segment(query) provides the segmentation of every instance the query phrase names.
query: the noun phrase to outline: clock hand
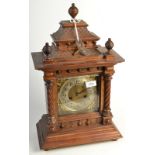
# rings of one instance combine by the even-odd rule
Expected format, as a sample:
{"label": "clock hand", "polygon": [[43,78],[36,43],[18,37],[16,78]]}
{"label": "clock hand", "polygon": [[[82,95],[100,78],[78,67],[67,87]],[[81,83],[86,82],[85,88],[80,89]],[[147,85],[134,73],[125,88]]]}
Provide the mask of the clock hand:
{"label": "clock hand", "polygon": [[84,92],[86,92],[86,89],[83,90],[79,92],[76,92],[76,95],[78,95]]}

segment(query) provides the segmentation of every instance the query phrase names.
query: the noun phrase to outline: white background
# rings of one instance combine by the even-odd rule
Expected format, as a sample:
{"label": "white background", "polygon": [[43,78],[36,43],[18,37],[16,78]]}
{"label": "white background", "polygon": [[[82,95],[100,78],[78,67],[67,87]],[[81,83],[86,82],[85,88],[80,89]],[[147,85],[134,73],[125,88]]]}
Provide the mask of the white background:
{"label": "white background", "polygon": [[[11,1],[7,0],[2,2],[0,10],[1,26],[0,30],[1,38],[1,58],[0,62],[1,70],[1,78],[0,82],[1,90],[1,106],[0,110],[1,134],[1,154],[28,155],[28,151],[30,155],[66,155],[93,154],[102,155],[129,155],[134,154],[155,155],[154,145],[155,133],[155,105],[155,100],[154,96],[155,88],[155,75],[154,71],[155,61],[155,52],[154,48],[155,40],[155,17],[154,0],[90,0],[30,0],[30,45],[28,48],[28,2],[20,0]],[[54,150],[46,152],[39,149],[35,125],[45,111],[45,103],[44,86],[42,78],[43,74],[39,71],[35,71],[32,62],[31,56],[28,51],[33,52],[41,50],[45,42],[51,42],[50,34],[54,32],[58,29],[60,20],[66,19],[70,19],[67,11],[73,1],[75,2],[80,11],[77,18],[85,20],[90,25],[88,29],[101,37],[99,44],[103,45],[109,36],[115,43],[115,50],[126,59],[126,63],[118,64],[115,68],[116,72],[114,75],[112,83],[112,93],[111,106],[114,117],[114,121],[124,137],[116,142],[110,142],[86,145]],[[30,60],[29,71],[30,106],[29,115],[30,119],[29,130],[30,134],[29,151],[28,150],[28,60]]]}
{"label": "white background", "polygon": [[93,154],[102,155],[111,155],[116,154],[120,155],[131,154],[147,154],[151,155],[155,154],[154,146],[155,130],[153,117],[155,112],[153,107],[155,103],[154,95],[155,91],[154,72],[155,59],[154,55],[155,51],[154,49],[155,39],[155,22],[154,24],[155,16],[155,10],[153,2],[149,0],[145,1],[121,0],[110,0],[106,1],[102,0],[77,0],[73,1],[67,0],[30,0],[30,51],[36,52],[41,50],[46,41],[47,42],[51,43],[52,41],[50,34],[56,31],[59,27],[59,22],[65,19],[69,19],[68,10],[72,2],[75,2],[77,7],[80,9],[77,18],[85,20],[90,26],[87,28],[101,37],[101,40],[97,43],[103,45],[110,36],[115,44],[114,49],[122,56],[125,58],[126,62],[115,66],[116,73],[114,74],[112,84],[111,108],[114,115],[114,121],[124,137],[116,142],[111,142],[94,144],[54,150],[46,152],[39,150],[35,124],[40,119],[42,114],[46,112],[44,88],[44,85],[42,77],[43,76],[42,72],[35,71],[30,57],[30,155],[37,155],[51,154],[56,155],[82,155],[86,154],[95,155]]}

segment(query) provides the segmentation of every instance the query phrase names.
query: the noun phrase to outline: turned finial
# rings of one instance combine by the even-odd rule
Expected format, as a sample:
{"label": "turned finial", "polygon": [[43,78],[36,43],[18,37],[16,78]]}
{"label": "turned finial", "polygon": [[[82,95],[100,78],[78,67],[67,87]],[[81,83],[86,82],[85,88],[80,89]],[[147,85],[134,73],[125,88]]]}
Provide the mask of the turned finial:
{"label": "turned finial", "polygon": [[108,38],[108,40],[105,44],[105,47],[109,50],[110,50],[114,47],[114,43],[112,42],[111,38]]}
{"label": "turned finial", "polygon": [[77,16],[78,12],[78,8],[76,7],[74,3],[71,4],[73,5],[69,8],[68,12],[73,19]]}
{"label": "turned finial", "polygon": [[49,56],[50,52],[51,54],[51,49],[49,45],[49,43],[46,43],[42,50],[45,55],[48,56]]}

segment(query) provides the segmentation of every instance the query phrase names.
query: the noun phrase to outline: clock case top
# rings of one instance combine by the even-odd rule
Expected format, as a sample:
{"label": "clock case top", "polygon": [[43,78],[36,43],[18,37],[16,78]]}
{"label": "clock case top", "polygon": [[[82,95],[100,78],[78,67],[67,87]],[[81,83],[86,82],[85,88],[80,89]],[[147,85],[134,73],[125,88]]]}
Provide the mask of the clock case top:
{"label": "clock case top", "polygon": [[[44,80],[46,85],[47,93],[47,104],[48,114],[43,115],[41,119],[37,124],[38,136],[39,140],[40,148],[46,150],[53,148],[70,146],[74,145],[90,143],[108,140],[115,140],[121,137],[121,135],[113,123],[111,119],[112,115],[110,107],[110,97],[111,77],[114,72],[113,66],[124,61],[122,57],[112,49],[114,45],[110,38],[108,40],[105,45],[105,47],[101,46],[96,43],[100,38],[92,32],[88,31],[87,27],[87,23],[82,20],[81,21],[77,21],[76,25],[80,40],[80,46],[77,42],[74,23],[69,20],[67,21],[61,21],[59,30],[52,34],[53,41],[51,47],[47,42],[41,52],[33,52],[32,56],[34,64],[36,70],[42,70],[44,73]],[[57,79],[59,78],[76,76],[87,75],[91,74],[99,74],[100,78],[100,105],[99,112],[95,112],[83,114],[70,115],[66,116],[58,116],[58,104]],[[73,4],[69,12],[73,18],[73,13],[75,13],[77,8]]]}
{"label": "clock case top", "polygon": [[[47,55],[43,52],[33,52],[32,55],[35,68],[35,69],[45,71],[50,71],[59,73],[65,70],[73,69],[86,68],[90,67],[91,68],[105,66],[112,66],[116,64],[124,61],[124,59],[117,53],[112,49],[109,50],[105,47],[98,45],[96,45],[96,41],[100,39],[93,33],[88,31],[87,26],[88,26],[84,21],[80,21],[77,25],[78,33],[80,31],[79,36],[84,45],[86,52],[85,56],[80,53],[74,55],[72,54],[78,50],[78,49],[76,45],[76,40],[74,26],[70,21],[62,21],[61,23],[60,21],[60,26],[59,30],[55,33],[51,35],[53,39],[53,42],[51,46],[47,45],[42,49],[47,48],[46,50],[48,50],[49,54]],[[80,72],[76,73],[79,74]]]}

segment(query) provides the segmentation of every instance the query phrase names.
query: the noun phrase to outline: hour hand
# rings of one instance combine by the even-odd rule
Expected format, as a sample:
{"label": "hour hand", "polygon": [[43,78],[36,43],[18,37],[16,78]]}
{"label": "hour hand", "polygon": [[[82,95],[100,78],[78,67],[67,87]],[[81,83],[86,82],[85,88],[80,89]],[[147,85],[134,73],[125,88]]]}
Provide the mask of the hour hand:
{"label": "hour hand", "polygon": [[84,90],[80,92],[76,92],[76,96],[79,97],[86,97],[87,95],[87,94],[86,90]]}
{"label": "hour hand", "polygon": [[83,91],[77,92],[76,91],[76,95],[82,94],[86,92],[86,89],[81,90]]}

